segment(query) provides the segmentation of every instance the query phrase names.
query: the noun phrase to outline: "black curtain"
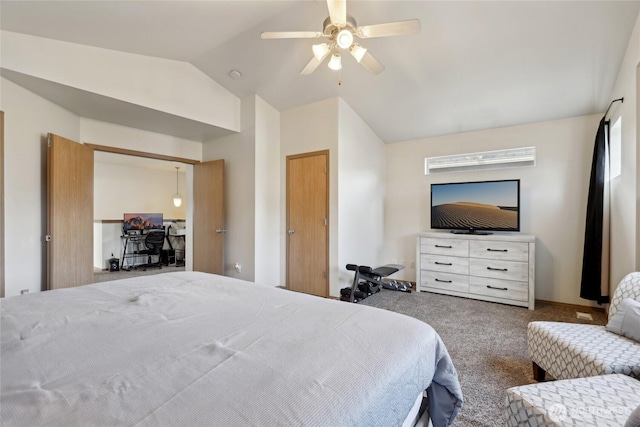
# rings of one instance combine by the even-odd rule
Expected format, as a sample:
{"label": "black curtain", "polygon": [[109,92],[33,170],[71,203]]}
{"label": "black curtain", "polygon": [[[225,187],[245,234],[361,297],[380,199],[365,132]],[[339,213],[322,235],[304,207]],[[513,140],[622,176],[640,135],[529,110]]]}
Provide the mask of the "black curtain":
{"label": "black curtain", "polygon": [[609,295],[602,295],[602,274],[603,232],[603,219],[606,151],[608,142],[609,122],[603,117],[599,125],[595,141],[588,197],[582,271],[580,298],[596,301],[600,304],[609,302]]}

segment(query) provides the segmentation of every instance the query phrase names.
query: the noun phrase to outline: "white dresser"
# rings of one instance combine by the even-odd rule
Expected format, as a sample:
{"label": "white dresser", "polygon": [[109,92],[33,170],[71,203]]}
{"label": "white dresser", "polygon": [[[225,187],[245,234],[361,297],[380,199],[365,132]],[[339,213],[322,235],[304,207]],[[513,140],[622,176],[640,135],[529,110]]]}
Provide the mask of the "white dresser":
{"label": "white dresser", "polygon": [[444,232],[424,232],[418,234],[416,260],[416,283],[419,290],[527,307],[533,311],[535,304],[535,236],[518,234],[503,234],[481,235],[455,234]]}

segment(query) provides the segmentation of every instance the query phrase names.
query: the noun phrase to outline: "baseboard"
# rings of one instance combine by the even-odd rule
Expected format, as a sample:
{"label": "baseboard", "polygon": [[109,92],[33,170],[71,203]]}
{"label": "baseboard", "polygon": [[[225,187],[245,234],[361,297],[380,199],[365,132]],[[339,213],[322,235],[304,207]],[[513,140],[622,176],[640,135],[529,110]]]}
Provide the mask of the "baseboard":
{"label": "baseboard", "polygon": [[536,303],[543,303],[551,305],[560,306],[571,308],[578,310],[582,310],[583,311],[588,310],[605,313],[606,311],[604,307],[596,307],[580,305],[567,303],[536,299]]}

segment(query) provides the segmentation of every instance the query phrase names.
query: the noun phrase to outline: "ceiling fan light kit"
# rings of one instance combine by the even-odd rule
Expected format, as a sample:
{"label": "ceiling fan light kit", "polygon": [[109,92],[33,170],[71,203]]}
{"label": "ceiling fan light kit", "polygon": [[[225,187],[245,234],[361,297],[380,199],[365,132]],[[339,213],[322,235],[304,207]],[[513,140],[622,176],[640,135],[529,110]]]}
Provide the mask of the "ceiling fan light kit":
{"label": "ceiling fan light kit", "polygon": [[355,58],[359,64],[367,51],[367,49],[356,43],[355,43],[351,46],[350,51],[351,55]]}
{"label": "ceiling fan light kit", "polygon": [[323,22],[323,32],[303,31],[265,32],[261,34],[262,39],[303,38],[315,38],[324,37],[329,39],[329,43],[319,43],[312,46],[313,57],[299,74],[311,74],[331,52],[331,57],[328,64],[329,68],[336,71],[342,68],[340,49],[347,51],[366,69],[374,74],[379,74],[384,70],[384,66],[373,57],[367,50],[359,44],[354,42],[354,37],[363,38],[385,37],[416,34],[420,32],[421,26],[417,19],[358,27],[355,19],[346,13],[346,0],[326,0],[330,16]]}
{"label": "ceiling fan light kit", "polygon": [[337,52],[333,52],[331,58],[328,64],[328,67],[333,70],[336,71],[340,70],[342,67],[340,54]]}
{"label": "ceiling fan light kit", "polygon": [[317,44],[312,46],[312,50],[314,55],[317,60],[322,61],[330,51],[330,47],[328,43],[324,43],[320,44]]}
{"label": "ceiling fan light kit", "polygon": [[353,42],[353,35],[349,29],[343,29],[338,32],[338,33],[336,37],[337,46],[343,49],[348,49],[352,46]]}

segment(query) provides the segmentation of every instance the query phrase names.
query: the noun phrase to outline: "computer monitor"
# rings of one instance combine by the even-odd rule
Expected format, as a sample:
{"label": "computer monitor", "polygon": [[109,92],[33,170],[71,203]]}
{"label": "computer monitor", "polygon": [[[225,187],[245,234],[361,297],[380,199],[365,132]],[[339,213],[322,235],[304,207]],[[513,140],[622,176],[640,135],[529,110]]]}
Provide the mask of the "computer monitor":
{"label": "computer monitor", "polygon": [[159,229],[164,230],[163,221],[163,213],[124,213],[123,228],[124,233],[130,233],[134,232],[141,233],[148,230]]}

